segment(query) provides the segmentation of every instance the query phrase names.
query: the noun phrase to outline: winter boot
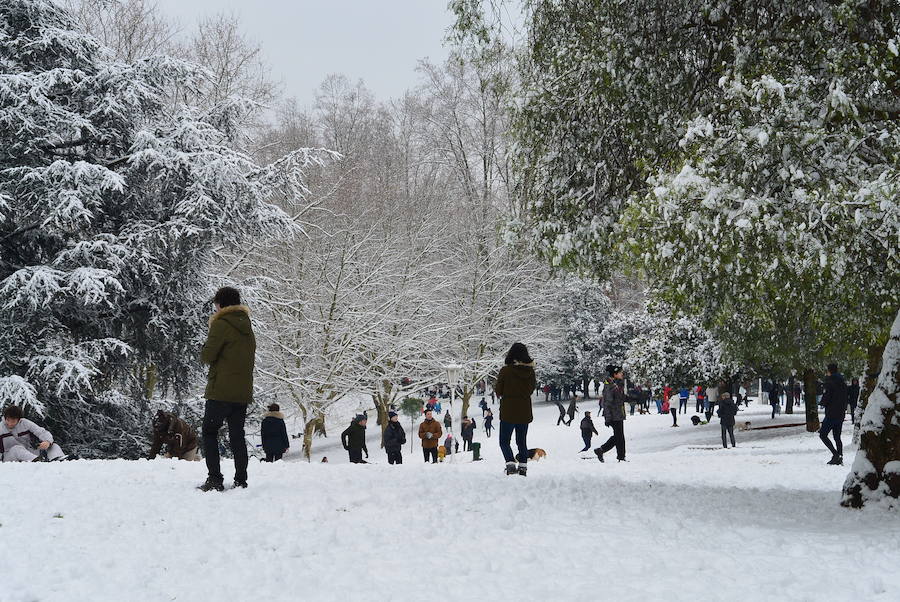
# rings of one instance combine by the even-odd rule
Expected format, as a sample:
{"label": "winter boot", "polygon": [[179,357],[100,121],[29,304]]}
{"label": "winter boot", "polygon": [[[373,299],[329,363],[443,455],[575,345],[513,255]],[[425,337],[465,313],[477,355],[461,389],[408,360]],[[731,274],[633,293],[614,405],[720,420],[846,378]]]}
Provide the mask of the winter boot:
{"label": "winter boot", "polygon": [[595,448],[594,452],[597,456],[600,462],[603,463],[604,461],[603,453],[601,448]]}
{"label": "winter boot", "polygon": [[518,467],[518,475],[523,476],[527,476],[527,464],[524,463],[520,463]]}
{"label": "winter boot", "polygon": [[517,473],[516,463],[514,462],[507,462],[506,465],[506,474],[509,475],[513,475]]}
{"label": "winter boot", "polygon": [[235,479],[233,483],[233,488],[242,488],[247,489],[248,485],[246,480],[239,480]]}
{"label": "winter boot", "polygon": [[841,456],[835,455],[826,463],[829,465],[843,465],[842,458]]}
{"label": "winter boot", "polygon": [[224,491],[224,487],[222,483],[208,478],[203,484],[197,487],[200,490],[206,492],[215,490],[220,492]]}

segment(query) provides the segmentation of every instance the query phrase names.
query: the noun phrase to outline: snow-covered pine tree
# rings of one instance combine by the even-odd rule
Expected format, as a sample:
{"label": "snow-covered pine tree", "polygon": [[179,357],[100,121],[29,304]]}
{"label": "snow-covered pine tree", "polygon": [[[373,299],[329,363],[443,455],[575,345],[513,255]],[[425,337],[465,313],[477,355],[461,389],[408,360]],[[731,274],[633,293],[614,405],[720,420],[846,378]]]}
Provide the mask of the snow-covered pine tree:
{"label": "snow-covered pine tree", "polygon": [[198,372],[197,351],[205,332],[204,315],[209,313],[210,282],[204,272],[218,248],[239,246],[245,237],[286,233],[295,227],[282,211],[264,201],[276,189],[270,170],[259,168],[245,155],[232,151],[229,139],[241,103],[223,103],[205,114],[186,106],[174,111],[167,102],[167,89],[195,85],[204,74],[201,68],[162,56],[126,63],[118,62],[93,38],[76,32],[69,14],[49,0],[7,0],[0,5],[0,290],[0,403],[18,403],[44,418],[68,448],[82,455],[135,455],[143,444],[141,411],[156,390],[181,398],[193,385]]}

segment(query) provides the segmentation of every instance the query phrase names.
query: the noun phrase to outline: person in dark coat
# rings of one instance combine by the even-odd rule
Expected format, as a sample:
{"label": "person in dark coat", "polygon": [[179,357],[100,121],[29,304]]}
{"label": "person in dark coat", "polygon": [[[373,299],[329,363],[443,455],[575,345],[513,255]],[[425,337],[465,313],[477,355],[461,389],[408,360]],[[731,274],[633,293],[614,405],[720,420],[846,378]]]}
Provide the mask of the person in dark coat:
{"label": "person in dark coat", "polygon": [[860,394],[860,386],[858,378],[853,378],[848,389],[848,400],[851,416],[851,421],[855,423],[856,421],[856,410]]}
{"label": "person in dark coat", "polygon": [[585,446],[581,451],[587,451],[590,449],[591,441],[593,435],[599,435],[591,419],[590,411],[585,411],[584,416],[580,424],[580,429]]}
{"label": "person in dark coat", "polygon": [[776,386],[774,382],[773,382],[770,389],[768,393],[769,403],[772,408],[772,413],[771,418],[774,419],[776,414],[776,412],[779,408],[779,400],[778,391]]}
{"label": "person in dark coat", "polygon": [[475,421],[467,416],[463,416],[460,434],[463,441],[463,451],[471,450],[471,448],[474,436],[474,431],[477,427]]}
{"label": "person in dark coat", "polygon": [[492,410],[488,409],[484,418],[484,425],[485,433],[488,438],[491,436],[491,432],[493,428],[493,418],[494,418]]}
{"label": "person in dark coat", "polygon": [[234,487],[247,488],[248,455],[245,434],[245,427],[247,407],[252,401],[256,343],[250,317],[250,309],[241,303],[239,291],[231,287],[221,287],[212,299],[216,312],[210,317],[207,338],[201,350],[201,361],[209,366],[204,396],[206,401],[201,431],[208,474],[207,480],[197,488],[203,491],[224,491],[224,478],[221,472],[218,438],[219,430],[223,423],[227,423],[234,464]]}
{"label": "person in dark coat", "polygon": [[[823,395],[820,403],[825,409],[825,416],[819,433],[820,438],[832,454],[832,459],[826,463],[832,465],[842,465],[842,450],[841,431],[848,404],[848,387],[843,376],[838,370],[838,366],[833,363],[828,365]],[[835,442],[834,446],[828,438],[829,432],[833,435]]]}
{"label": "person in dark coat", "polygon": [[351,463],[366,463],[362,457],[364,451],[367,459],[369,455],[366,444],[366,428],[367,418],[361,414],[355,417],[348,428],[341,433],[341,441],[344,448],[349,454],[349,459]]}
{"label": "person in dark coat", "polygon": [[406,436],[403,428],[399,421],[398,415],[394,410],[388,413],[389,420],[386,426],[383,436],[383,442],[387,455],[389,464],[402,464],[402,447],[406,442]]}
{"label": "person in dark coat", "polygon": [[555,402],[559,412],[558,422],[557,420],[557,426],[562,423],[562,424],[566,424],[566,407],[562,405],[559,401]]}
{"label": "person in dark coat", "polygon": [[577,402],[578,398],[577,395],[573,395],[567,409],[568,420],[566,423],[567,426],[571,425],[578,410],[577,406]]}
{"label": "person in dark coat", "polygon": [[624,424],[625,416],[624,405],[626,401],[624,390],[624,374],[622,368],[614,365],[608,365],[606,369],[609,376],[606,381],[603,392],[602,408],[605,424],[613,429],[613,435],[600,447],[594,450],[600,462],[604,462],[604,454],[614,447],[616,448],[618,462],[626,461],[625,454]]}
{"label": "person in dark coat", "polygon": [[[494,388],[495,392],[500,398],[500,430],[499,443],[506,462],[506,475],[518,474],[523,476],[527,475],[527,438],[528,426],[533,420],[532,402],[531,397],[536,385],[534,363],[525,345],[518,342],[512,345],[498,374]],[[516,461],[510,443],[514,433],[520,457],[517,470]]]}
{"label": "person in dark coat", "polygon": [[720,418],[721,432],[723,447],[727,449],[727,445],[726,434],[730,437],[732,447],[735,447],[734,429],[737,407],[729,392],[722,393],[718,401],[718,406],[717,414]]}
{"label": "person in dark coat", "polygon": [[482,411],[483,419],[488,409],[488,405],[484,397],[482,397],[480,401],[479,406],[482,410]]}
{"label": "person in dark coat", "polygon": [[193,429],[183,420],[171,413],[159,409],[153,421],[153,438],[149,454],[149,459],[154,459],[164,444],[167,449],[165,456],[169,458],[175,458],[187,460],[197,460],[198,439]]}
{"label": "person in dark coat", "polygon": [[265,461],[269,462],[273,462],[281,459],[283,455],[289,448],[289,439],[285,425],[284,416],[280,411],[280,406],[276,403],[268,405],[268,412],[265,413],[261,424],[261,432],[262,446],[266,456]]}
{"label": "person in dark coat", "polygon": [[444,416],[443,421],[445,428],[450,429],[452,425],[452,417],[450,413],[450,410],[447,410]]}

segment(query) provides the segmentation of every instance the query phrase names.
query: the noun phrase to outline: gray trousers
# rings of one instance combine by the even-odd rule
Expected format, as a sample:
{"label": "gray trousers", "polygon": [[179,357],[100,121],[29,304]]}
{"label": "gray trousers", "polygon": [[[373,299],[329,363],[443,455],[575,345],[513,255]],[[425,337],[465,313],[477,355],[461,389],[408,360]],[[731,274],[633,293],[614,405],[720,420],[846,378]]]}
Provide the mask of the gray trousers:
{"label": "gray trousers", "polygon": [[[29,462],[33,461],[39,456],[40,450],[36,448],[32,448],[21,445],[16,445],[5,451],[2,458],[4,462]],[[52,461],[66,456],[57,443],[53,443],[46,451],[47,459]]]}

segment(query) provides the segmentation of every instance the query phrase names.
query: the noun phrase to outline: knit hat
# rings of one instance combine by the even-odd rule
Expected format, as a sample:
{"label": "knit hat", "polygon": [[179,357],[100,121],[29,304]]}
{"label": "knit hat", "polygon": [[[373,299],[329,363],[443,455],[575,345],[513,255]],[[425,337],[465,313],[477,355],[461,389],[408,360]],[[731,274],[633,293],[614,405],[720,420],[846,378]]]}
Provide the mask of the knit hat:
{"label": "knit hat", "polygon": [[394,411],[389,411],[388,413],[388,417],[391,418],[398,416],[398,414]]}
{"label": "knit hat", "polygon": [[606,370],[609,376],[611,377],[618,373],[618,372],[622,371],[622,368],[613,364],[610,364],[606,366]]}
{"label": "knit hat", "polygon": [[358,423],[364,420],[367,420],[367,416],[364,415],[364,414],[360,414],[355,417],[354,421]]}

